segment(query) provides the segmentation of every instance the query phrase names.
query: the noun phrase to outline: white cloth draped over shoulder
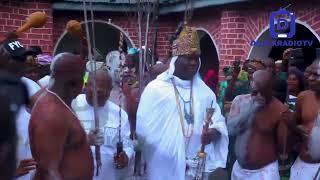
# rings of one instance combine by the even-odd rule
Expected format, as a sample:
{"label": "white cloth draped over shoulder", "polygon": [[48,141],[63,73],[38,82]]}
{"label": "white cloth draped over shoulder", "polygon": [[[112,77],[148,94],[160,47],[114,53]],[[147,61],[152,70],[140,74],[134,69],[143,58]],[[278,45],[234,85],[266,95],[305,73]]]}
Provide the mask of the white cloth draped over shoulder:
{"label": "white cloth draped over shoulder", "polygon": [[30,79],[25,77],[21,77],[21,81],[24,83],[27,88],[29,97],[30,98],[40,90],[41,88],[37,83]]}
{"label": "white cloth draped over shoulder", "polygon": [[38,79],[38,84],[42,87],[48,87],[48,86],[50,82],[50,78],[52,78],[48,75],[45,76],[39,80]]}
{"label": "white cloth draped over shoulder", "polygon": [[[143,154],[146,159],[147,165],[148,180],[185,180],[186,176],[186,158],[191,159],[196,157],[201,147],[201,136],[204,122],[206,115],[206,108],[210,107],[212,101],[215,112],[212,118],[212,123],[209,128],[216,128],[221,134],[220,139],[206,146],[205,151],[207,154],[205,172],[211,172],[220,167],[225,167],[228,153],[228,135],[225,120],[216,101],[215,94],[205,84],[200,78],[199,73],[193,78],[194,122],[194,132],[190,139],[188,147],[186,152],[185,141],[181,126],[179,112],[175,96],[174,88],[170,78],[174,78],[178,90],[184,100],[190,100],[190,91],[191,85],[190,81],[185,81],[178,78],[173,75],[174,69],[174,64],[178,57],[173,57],[168,70],[161,74],[154,80],[147,85],[142,94],[137,113],[137,131],[138,137],[143,141]],[[181,107],[183,112],[183,103],[180,98]],[[184,121],[185,126],[188,124]]]}
{"label": "white cloth draped over shoulder", "polygon": [[[28,159],[32,159],[32,156],[30,146],[29,138],[28,129],[30,118],[31,116],[30,111],[25,105],[23,106],[22,106],[17,114],[16,119],[17,133],[18,137],[17,150],[17,166],[18,166],[21,160]],[[28,92],[29,99],[41,89],[39,85],[37,83],[30,79],[25,77],[21,77],[21,81],[26,85]],[[33,171],[19,178],[16,178],[16,180],[30,180],[33,175]]]}
{"label": "white cloth draped over shoulder", "polygon": [[[92,178],[95,180],[104,180],[106,179],[111,180],[128,179],[133,176],[133,163],[134,153],[133,146],[132,142],[129,137],[130,133],[130,128],[127,113],[121,109],[121,134],[123,145],[124,150],[129,158],[129,164],[126,168],[119,170],[115,169],[113,157],[116,152],[116,144],[118,141],[119,119],[119,115],[120,107],[108,100],[103,107],[97,107],[98,115],[101,129],[104,133],[104,145],[100,146],[102,165],[99,175]],[[88,134],[90,130],[94,129],[94,116],[93,107],[88,104],[86,98],[86,94],[80,94],[73,100],[72,104],[72,108],[75,112],[84,127],[85,130]],[[93,156],[94,154],[94,147],[92,147]]]}

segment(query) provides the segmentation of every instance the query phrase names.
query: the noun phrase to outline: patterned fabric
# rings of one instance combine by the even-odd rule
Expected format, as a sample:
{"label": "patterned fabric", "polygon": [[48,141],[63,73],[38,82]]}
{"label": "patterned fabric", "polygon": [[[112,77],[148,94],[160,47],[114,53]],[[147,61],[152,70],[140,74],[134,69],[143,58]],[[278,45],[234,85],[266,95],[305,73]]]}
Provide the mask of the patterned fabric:
{"label": "patterned fabric", "polygon": [[173,43],[173,45],[172,56],[189,55],[194,55],[192,54],[199,55],[201,54],[200,49],[200,43],[198,35],[196,29],[193,27],[186,26],[181,32],[179,36]]}

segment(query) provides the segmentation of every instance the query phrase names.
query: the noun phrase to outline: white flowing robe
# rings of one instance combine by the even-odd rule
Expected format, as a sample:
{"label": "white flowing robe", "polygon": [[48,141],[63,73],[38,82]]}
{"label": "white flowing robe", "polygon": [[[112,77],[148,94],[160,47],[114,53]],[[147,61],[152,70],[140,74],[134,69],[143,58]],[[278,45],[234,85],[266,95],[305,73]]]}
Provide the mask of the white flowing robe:
{"label": "white flowing robe", "polygon": [[[116,144],[118,141],[119,113],[120,107],[110,101],[107,101],[104,107],[98,107],[98,113],[100,125],[104,134],[105,141],[104,145],[100,146],[101,158],[102,162],[102,166],[98,177],[96,176],[93,177],[94,180],[127,180],[133,176],[133,167],[134,153],[132,141],[129,138],[130,132],[130,128],[127,115],[125,111],[121,110],[121,133],[123,144],[124,150],[129,158],[129,164],[126,168],[119,170],[115,169],[114,161],[113,157],[116,152]],[[88,104],[86,98],[85,94],[80,94],[77,98],[72,101],[72,107],[84,127],[85,130],[88,134],[91,129],[94,129],[94,116],[93,107]],[[93,146],[92,149],[93,155],[95,154],[95,150]]]}
{"label": "white flowing robe", "polygon": [[[17,124],[16,122],[18,139],[17,148],[17,166],[18,166],[21,160],[28,159],[32,159],[32,156],[30,146],[28,130],[29,123],[31,115],[30,115],[29,111],[26,106],[22,106],[18,112],[16,118]],[[29,98],[30,98],[36,93],[40,90],[40,86],[35,82],[25,77],[22,77],[21,80],[25,85],[27,87]],[[31,171],[30,173],[19,178],[15,178],[18,180],[28,180],[32,179],[32,178],[34,171]]]}
{"label": "white flowing robe", "polygon": [[[174,68],[174,64],[177,58],[175,56],[171,61],[169,70],[159,75],[154,81],[150,82],[144,90],[139,105],[137,115],[137,132],[138,136],[143,142],[143,154],[147,163],[147,172],[149,180],[186,180],[186,158],[191,159],[196,157],[201,147],[201,136],[204,122],[206,115],[206,108],[210,107],[212,101],[215,112],[212,118],[212,123],[209,128],[216,128],[221,134],[221,138],[206,146],[205,151],[207,155],[206,159],[205,172],[211,172],[220,167],[225,168],[228,151],[228,135],[224,117],[221,114],[220,108],[216,102],[215,94],[205,84],[200,78],[198,74],[194,77],[193,83],[194,117],[194,132],[190,139],[188,148],[186,153],[185,141],[180,122],[180,118],[173,86],[171,82],[170,78],[174,77],[178,91],[185,100],[190,100],[190,81],[184,81],[178,78],[173,76]],[[183,112],[183,102],[180,100],[181,107]],[[185,120],[184,125],[188,124]]]}

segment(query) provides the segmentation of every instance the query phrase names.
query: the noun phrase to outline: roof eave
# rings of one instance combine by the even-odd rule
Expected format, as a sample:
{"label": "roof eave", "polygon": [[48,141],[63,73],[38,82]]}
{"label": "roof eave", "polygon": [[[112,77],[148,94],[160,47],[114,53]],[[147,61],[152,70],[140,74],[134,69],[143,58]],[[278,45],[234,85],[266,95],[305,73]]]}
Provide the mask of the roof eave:
{"label": "roof eave", "polygon": [[[247,0],[218,0],[212,1],[214,0],[202,0],[200,1],[194,1],[193,7],[194,9],[207,7],[214,6],[222,5],[227,4],[243,2],[249,1]],[[164,6],[160,8],[160,14],[165,14],[181,12],[185,11],[186,8],[186,4],[184,3],[181,3],[177,4],[168,6]]]}
{"label": "roof eave", "polygon": [[[94,11],[100,11],[117,12],[132,12],[136,11],[136,7],[131,5],[119,5],[103,4],[99,3],[101,4],[92,4],[92,7]],[[57,2],[58,3],[53,3],[53,10],[64,11],[64,10],[73,11],[83,11],[83,6],[81,3]],[[87,8],[89,9],[88,5]]]}
{"label": "roof eave", "polygon": [[[116,4],[96,3],[97,4],[92,4],[92,7],[94,11],[99,11],[120,12],[133,12],[137,11],[137,7],[135,5],[129,4],[121,4],[123,5]],[[200,1],[194,1],[193,7],[194,9],[221,5],[227,4],[245,2],[250,0],[202,0]],[[82,3],[64,2],[55,2],[57,3],[53,3],[53,10],[60,10],[79,11],[83,11],[83,7]],[[163,15],[171,13],[176,13],[185,11],[186,5],[185,3],[175,3],[177,4],[165,5],[161,5],[160,8],[160,15]]]}

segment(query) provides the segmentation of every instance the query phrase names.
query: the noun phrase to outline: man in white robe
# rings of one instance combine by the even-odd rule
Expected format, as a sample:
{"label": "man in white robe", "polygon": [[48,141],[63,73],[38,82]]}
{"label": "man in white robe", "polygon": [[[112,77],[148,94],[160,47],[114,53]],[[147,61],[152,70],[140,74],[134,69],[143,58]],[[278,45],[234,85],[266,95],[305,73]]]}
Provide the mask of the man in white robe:
{"label": "man in white robe", "polygon": [[[17,133],[18,137],[17,152],[17,160],[19,167],[18,172],[19,170],[22,174],[26,173],[28,173],[18,178],[16,179],[18,180],[31,180],[35,171],[34,172],[36,162],[34,161],[31,153],[29,137],[28,130],[29,123],[31,115],[30,112],[31,112],[30,107],[23,105],[20,109],[17,115]],[[21,77],[21,81],[26,85],[28,91],[29,97],[32,101],[32,97],[41,89],[39,85],[37,83],[30,79],[25,77]]]}
{"label": "man in white robe", "polygon": [[[137,129],[138,139],[142,144],[142,153],[146,160],[147,166],[147,174],[149,180],[183,180],[194,179],[197,167],[197,153],[201,150],[201,143],[208,144],[205,146],[206,158],[204,171],[200,174],[204,175],[204,179],[207,179],[210,173],[221,167],[225,168],[228,151],[228,136],[224,118],[221,114],[220,109],[216,102],[215,94],[205,84],[200,78],[198,72],[200,68],[200,61],[199,57],[200,53],[199,41],[195,29],[187,26],[174,43],[173,54],[169,69],[150,82],[144,90],[139,105],[137,115]],[[208,130],[203,131],[203,127],[206,116],[206,108],[213,107],[215,111],[211,120]]]}
{"label": "man in white robe", "polygon": [[[123,144],[123,148],[124,152],[123,157],[129,162],[120,169],[117,169],[114,160],[114,156],[117,151],[117,144],[119,137],[120,107],[112,102],[108,100],[112,89],[112,79],[107,73],[107,71],[101,70],[97,70],[96,75],[96,82],[98,102],[98,107],[97,111],[101,129],[104,134],[105,143],[100,147],[102,165],[98,176],[94,176],[94,180],[126,180],[131,178],[133,174],[133,160],[134,154],[132,142],[129,138],[130,132],[127,113],[121,109],[121,136]],[[87,133],[92,129],[94,129],[94,110],[92,101],[93,91],[92,83],[94,79],[90,73],[88,82],[85,88],[87,94],[80,94],[72,103],[72,107],[79,119],[82,123]],[[91,148],[94,155],[94,147]]]}
{"label": "man in white robe", "polygon": [[[20,78],[27,88],[29,97],[32,101],[35,93],[40,89],[39,85],[30,79],[26,78],[27,77],[22,77],[24,68],[26,63],[26,56],[32,54],[33,52],[26,50],[20,42],[16,39],[10,39],[12,40],[7,40],[3,42],[0,46],[0,59],[1,57],[0,69],[7,71]],[[24,105],[19,109],[16,118],[16,122],[18,139],[17,150],[17,163],[18,167],[17,172],[17,176],[21,176],[18,180],[29,180],[31,175],[30,170],[35,169],[35,163],[32,158],[30,149],[28,131],[28,126],[30,118],[30,109]]]}
{"label": "man in white robe", "polygon": [[[28,171],[36,168],[32,165],[36,164],[33,158],[31,153],[29,137],[28,130],[29,123],[31,115],[30,113],[31,111],[31,107],[23,106],[22,106],[18,113],[17,118],[17,132],[18,138],[17,155],[17,159],[21,168],[17,170],[23,170],[20,172],[24,173],[22,172],[28,173],[16,179],[19,180],[31,180],[33,176],[34,172],[35,171]],[[34,100],[33,97],[41,88],[37,83],[30,79],[26,77],[21,77],[21,81],[24,83],[27,88],[30,100]]]}

